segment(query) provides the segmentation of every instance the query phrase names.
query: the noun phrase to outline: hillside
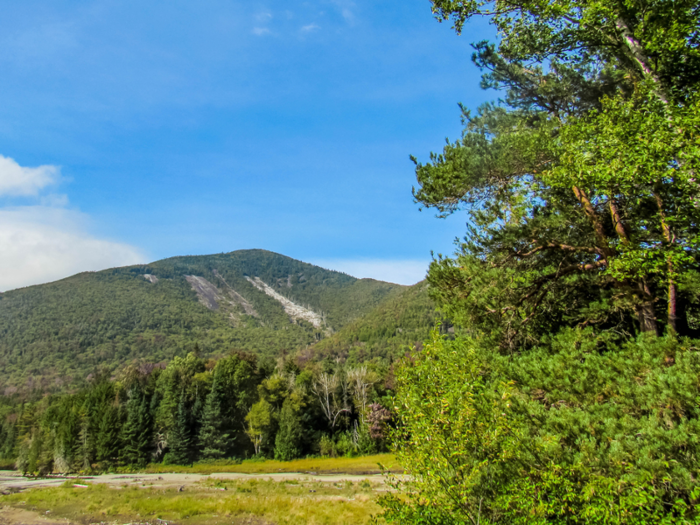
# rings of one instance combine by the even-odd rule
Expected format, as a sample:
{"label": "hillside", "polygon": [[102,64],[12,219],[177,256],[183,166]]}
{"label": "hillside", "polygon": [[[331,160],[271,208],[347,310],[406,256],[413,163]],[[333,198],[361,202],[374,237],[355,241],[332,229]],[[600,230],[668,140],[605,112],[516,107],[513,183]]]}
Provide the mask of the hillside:
{"label": "hillside", "polygon": [[339,358],[355,364],[371,360],[392,360],[404,354],[406,346],[413,346],[426,339],[430,330],[441,318],[428,294],[428,285],[424,280],[416,284],[388,297],[369,312],[346,325],[337,332],[301,352],[299,357],[303,360],[320,360],[326,358]]}
{"label": "hillside", "polygon": [[0,392],[34,388],[55,389],[79,381],[98,368],[113,370],[136,359],[157,363],[198,348],[203,355],[218,356],[234,348],[270,357],[293,352],[340,331],[384,302],[398,298],[407,287],[368,279],[357,279],[342,273],[324,269],[264,250],[243,250],[219,255],[176,257],[147,264],[80,274],[57,282],[10,291],[0,295]]}

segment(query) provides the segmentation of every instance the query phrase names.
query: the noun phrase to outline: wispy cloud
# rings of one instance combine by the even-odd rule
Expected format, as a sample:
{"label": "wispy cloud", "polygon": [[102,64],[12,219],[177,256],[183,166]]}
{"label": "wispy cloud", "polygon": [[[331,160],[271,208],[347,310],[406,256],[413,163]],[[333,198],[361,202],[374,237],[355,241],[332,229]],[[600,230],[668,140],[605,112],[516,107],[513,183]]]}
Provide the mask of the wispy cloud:
{"label": "wispy cloud", "polygon": [[271,33],[270,29],[265,27],[255,27],[252,29],[252,33],[257,36],[262,36]]}
{"label": "wispy cloud", "polygon": [[270,21],[273,17],[273,15],[270,11],[266,10],[257,13],[255,16],[256,21],[263,23]]}
{"label": "wispy cloud", "polygon": [[304,32],[312,32],[321,28],[317,25],[318,24],[312,23],[301,27],[301,31]]}
{"label": "wispy cloud", "polygon": [[339,9],[342,16],[348,24],[352,24],[355,20],[355,16],[354,12],[355,4],[352,0],[333,0],[333,4]]}
{"label": "wispy cloud", "polygon": [[429,265],[429,260],[375,259],[320,259],[309,261],[314,264],[325,268],[343,272],[358,278],[370,278],[399,284],[412,285],[424,279]]}
{"label": "wispy cloud", "polygon": [[41,190],[58,182],[60,177],[60,167],[49,165],[45,165],[37,167],[21,167],[14,159],[0,155],[0,196],[37,196]]}
{"label": "wispy cloud", "polygon": [[34,197],[35,205],[15,206],[0,209],[0,291],[52,281],[83,271],[99,270],[104,268],[144,262],[146,257],[138,248],[98,237],[88,232],[90,217],[77,211],[66,209],[68,199],[67,195],[41,192],[60,181],[60,169],[55,166],[23,167],[11,158],[0,155],[0,195],[6,197]]}

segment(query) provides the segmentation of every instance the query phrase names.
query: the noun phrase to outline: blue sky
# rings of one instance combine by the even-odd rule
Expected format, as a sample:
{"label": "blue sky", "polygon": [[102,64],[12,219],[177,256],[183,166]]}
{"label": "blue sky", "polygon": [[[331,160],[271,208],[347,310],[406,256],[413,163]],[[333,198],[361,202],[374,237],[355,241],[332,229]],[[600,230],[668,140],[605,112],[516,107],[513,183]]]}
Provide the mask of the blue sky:
{"label": "blue sky", "polygon": [[0,290],[52,280],[80,271],[153,260],[176,255],[216,253],[246,248],[263,248],[358,275],[409,283],[421,279],[433,251],[451,253],[454,238],[464,233],[464,215],[441,221],[412,202],[411,188],[415,181],[410,153],[424,160],[448,138],[457,139],[461,130],[457,102],[473,107],[496,96],[479,88],[479,71],[470,63],[470,43],[494,36],[489,26],[471,24],[459,38],[448,26],[433,20],[428,0],[356,0],[241,2],[228,0],[162,1],[26,0],[5,4],[0,22],[0,216]]}

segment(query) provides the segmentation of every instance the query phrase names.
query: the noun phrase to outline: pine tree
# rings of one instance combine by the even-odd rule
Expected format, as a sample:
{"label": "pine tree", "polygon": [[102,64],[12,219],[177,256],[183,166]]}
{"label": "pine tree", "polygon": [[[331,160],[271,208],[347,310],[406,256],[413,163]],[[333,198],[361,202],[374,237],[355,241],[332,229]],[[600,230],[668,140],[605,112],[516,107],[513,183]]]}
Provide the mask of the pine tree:
{"label": "pine tree", "polygon": [[169,436],[169,457],[171,463],[179,465],[186,465],[191,464],[191,455],[192,457],[191,444],[192,440],[189,425],[189,421],[184,393],[181,395],[173,428]]}
{"label": "pine tree", "polygon": [[287,461],[300,457],[303,433],[303,429],[299,413],[288,398],[284,403],[280,413],[279,428],[275,442],[275,459]]}
{"label": "pine tree", "polygon": [[227,423],[224,416],[222,408],[222,403],[224,396],[223,386],[218,376],[220,374],[215,374],[211,390],[207,397],[203,411],[202,426],[199,435],[199,444],[201,452],[201,457],[207,459],[217,459],[225,456],[228,445],[229,435],[226,431]]}

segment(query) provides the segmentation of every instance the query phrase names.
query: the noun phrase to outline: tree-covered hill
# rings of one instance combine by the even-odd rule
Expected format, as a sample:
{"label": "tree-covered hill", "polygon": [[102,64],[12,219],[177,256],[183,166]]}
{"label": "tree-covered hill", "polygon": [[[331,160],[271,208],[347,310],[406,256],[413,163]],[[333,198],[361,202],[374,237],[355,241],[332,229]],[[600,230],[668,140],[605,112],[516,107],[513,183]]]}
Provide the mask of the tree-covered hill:
{"label": "tree-covered hill", "polygon": [[305,360],[311,359],[316,360],[327,358],[347,360],[352,363],[360,363],[371,360],[387,362],[405,354],[406,346],[420,345],[427,338],[432,327],[441,319],[428,292],[428,285],[424,280],[387,298],[369,312],[346,325],[330,337],[324,339],[300,353],[300,359]]}
{"label": "tree-covered hill", "polygon": [[155,363],[197,349],[204,355],[220,355],[232,349],[242,350],[269,357],[292,353],[332,334],[372,310],[384,301],[396,299],[407,287],[368,279],[358,279],[342,273],[324,269],[264,250],[244,250],[219,255],[176,257],[148,264],[80,274],[56,282],[9,291],[0,295],[0,391],[19,389],[55,389],[78,382],[97,369],[113,370],[136,359]]}

